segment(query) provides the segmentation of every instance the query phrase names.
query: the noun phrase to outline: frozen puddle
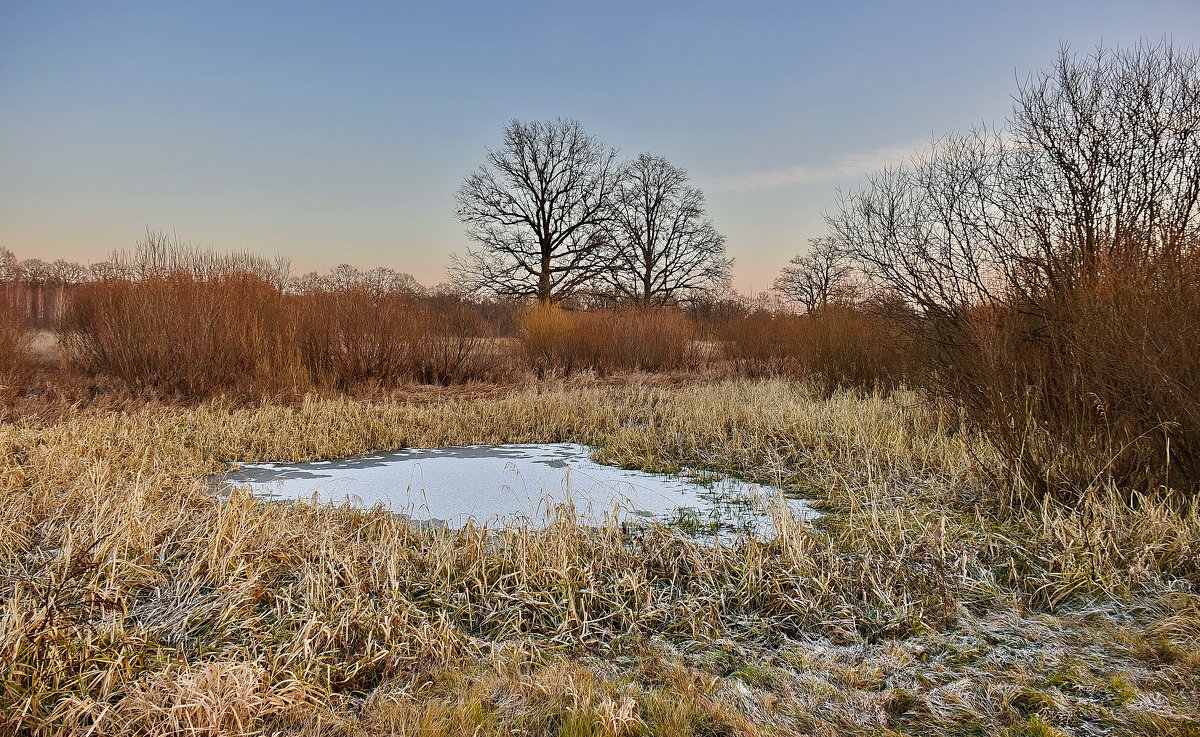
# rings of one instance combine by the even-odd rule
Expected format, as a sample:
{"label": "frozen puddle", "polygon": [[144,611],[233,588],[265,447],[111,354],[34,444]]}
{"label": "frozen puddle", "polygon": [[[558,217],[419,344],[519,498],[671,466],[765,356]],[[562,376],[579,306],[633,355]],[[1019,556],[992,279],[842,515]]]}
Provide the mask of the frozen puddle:
{"label": "frozen puddle", "polygon": [[729,478],[654,474],[598,464],[590,458],[588,446],[565,444],[474,446],[403,450],[347,459],[293,464],[276,463],[244,464],[223,479],[226,486],[247,486],[257,496],[273,500],[312,500],[370,508],[377,504],[421,522],[457,528],[472,520],[478,524],[517,524],[544,525],[553,508],[570,502],[582,520],[600,522],[615,513],[621,520],[642,519],[665,522],[697,536],[728,535],[741,531],[761,536],[771,534],[771,504],[787,504],[794,514],[805,519],[816,515],[802,500],[785,498],[779,489]]}

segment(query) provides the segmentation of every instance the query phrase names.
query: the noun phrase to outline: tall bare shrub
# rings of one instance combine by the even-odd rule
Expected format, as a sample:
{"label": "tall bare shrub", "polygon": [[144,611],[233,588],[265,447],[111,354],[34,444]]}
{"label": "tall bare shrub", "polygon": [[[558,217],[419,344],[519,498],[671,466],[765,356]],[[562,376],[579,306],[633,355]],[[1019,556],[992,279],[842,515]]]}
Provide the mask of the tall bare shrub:
{"label": "tall bare shrub", "polygon": [[63,339],[69,364],[91,373],[113,375],[136,387],[191,397],[226,393],[250,395],[301,392],[308,384],[300,365],[287,302],[279,289],[254,275],[239,273],[207,279],[179,271],[140,280],[107,279],[81,286],[76,293],[63,325]]}
{"label": "tall bare shrub", "polygon": [[1064,492],[1114,477],[1126,486],[1194,488],[1200,479],[1200,270],[1192,263],[1145,263],[1111,265],[1022,311],[1005,306],[979,307],[964,315],[961,340],[941,359],[940,388],[951,393],[1011,456],[1015,469],[1031,490]]}
{"label": "tall bare shrub", "polygon": [[494,332],[489,324],[473,305],[459,300],[425,300],[414,316],[415,329],[407,352],[407,370],[413,378],[422,383],[447,385],[476,380],[487,380],[499,377],[505,368],[500,356],[489,349]]}
{"label": "tall bare shrub", "polygon": [[795,372],[801,337],[798,335],[800,320],[794,315],[759,310],[748,314],[734,316],[723,323],[716,332],[716,338],[720,341],[726,358],[731,362],[738,373],[749,376],[789,375]]}
{"label": "tall bare shrub", "polygon": [[843,388],[888,390],[903,382],[911,362],[905,337],[887,320],[865,307],[849,304],[832,304],[801,315],[760,311],[729,320],[718,333],[726,357],[739,373],[750,376],[783,376],[802,377],[815,382],[829,392]]}
{"label": "tall bare shrub", "polygon": [[315,289],[293,298],[300,355],[314,383],[342,390],[367,383],[390,388],[406,382],[433,384],[453,384],[495,377],[498,370],[497,360],[485,350],[493,330],[473,306],[456,298],[429,298],[407,293],[349,287]]}
{"label": "tall bare shrub", "polygon": [[587,353],[597,370],[630,370],[656,372],[686,369],[695,364],[695,325],[681,312],[675,308],[631,307],[621,309],[579,313],[577,320]]}
{"label": "tall bare shrub", "polygon": [[834,237],[874,284],[899,297],[909,307],[899,322],[921,346],[924,388],[956,403],[1011,456],[1023,490],[1070,499],[1107,478],[1126,488],[1163,485],[1200,491],[1200,443],[1195,380],[1200,353],[1197,337],[1197,234],[1200,230],[1200,51],[1142,44],[1123,50],[1101,48],[1082,58],[1064,49],[1053,66],[1020,86],[1004,136],[978,131],[939,140],[926,155],[873,176],[864,188],[847,194],[829,221]]}
{"label": "tall bare shrub", "polygon": [[870,306],[846,304],[830,304],[815,312],[795,318],[802,327],[797,347],[799,351],[798,362],[801,370],[824,387],[827,392],[842,388],[887,391],[905,382],[912,365],[910,343],[899,330]]}
{"label": "tall bare shrub", "polygon": [[391,293],[374,293],[361,287],[340,289],[318,289],[291,299],[295,306],[296,332],[300,356],[313,382],[342,390],[368,382],[384,385],[394,385],[408,379],[408,348],[419,329],[414,320],[414,300],[407,295]]}

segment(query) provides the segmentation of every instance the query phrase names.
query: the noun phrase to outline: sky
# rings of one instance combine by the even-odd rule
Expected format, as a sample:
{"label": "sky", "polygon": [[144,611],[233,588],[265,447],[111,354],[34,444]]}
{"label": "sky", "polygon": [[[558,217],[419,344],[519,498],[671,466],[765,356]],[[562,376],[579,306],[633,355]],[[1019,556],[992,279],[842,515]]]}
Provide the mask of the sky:
{"label": "sky", "polygon": [[823,214],[871,171],[907,156],[934,136],[977,125],[1003,123],[1019,80],[1052,63],[1061,42],[1077,50],[1167,38],[1177,46],[1200,45],[1200,2],[1171,0],[1042,2],[564,2],[228,2],[0,0],[0,244],[21,257],[96,262],[133,245],[149,229],[171,231],[197,246],[287,256],[297,271],[325,270],[339,263],[395,268],[430,286],[444,280],[448,257],[469,245],[453,211],[456,188],[500,139],[508,120],[571,118],[626,157],[653,152],[688,170],[735,259],[734,285],[745,294],[765,290],[783,266],[824,230]]}

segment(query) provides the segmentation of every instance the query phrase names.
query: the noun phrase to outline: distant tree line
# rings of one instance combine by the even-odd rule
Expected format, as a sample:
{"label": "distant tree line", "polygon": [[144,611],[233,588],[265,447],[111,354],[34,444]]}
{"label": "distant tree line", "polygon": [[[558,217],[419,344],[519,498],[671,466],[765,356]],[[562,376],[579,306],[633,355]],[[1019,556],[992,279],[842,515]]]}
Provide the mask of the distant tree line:
{"label": "distant tree line", "polygon": [[182,241],[176,233],[148,230],[131,251],[117,251],[107,260],[85,265],[61,259],[48,262],[38,258],[20,259],[9,249],[0,247],[0,299],[29,323],[48,326],[61,317],[72,291],[83,284],[108,280],[142,281],[181,272],[202,280],[245,275],[254,276],[282,292],[297,294],[356,290],[375,295],[398,294],[416,297],[433,297],[446,294],[450,287],[444,284],[430,289],[422,286],[411,275],[386,267],[363,269],[341,263],[325,273],[311,272],[294,276],[289,260],[281,257],[268,258],[246,251],[225,253],[201,249]]}
{"label": "distant tree line", "polygon": [[61,311],[66,295],[72,287],[94,277],[94,272],[91,268],[60,259],[50,262],[35,258],[20,260],[8,248],[0,247],[0,297],[7,306],[29,321],[40,324],[52,321]]}
{"label": "distant tree line", "polygon": [[725,240],[706,215],[703,192],[689,184],[687,172],[660,156],[643,153],[631,162],[620,163],[617,152],[585,132],[577,120],[509,122],[501,148],[487,152],[485,163],[465,179],[458,192],[456,215],[466,226],[473,247],[451,261],[451,281],[468,294],[537,299],[544,304],[572,299],[617,301],[654,306],[683,302],[721,290],[729,281],[732,260],[726,257]]}

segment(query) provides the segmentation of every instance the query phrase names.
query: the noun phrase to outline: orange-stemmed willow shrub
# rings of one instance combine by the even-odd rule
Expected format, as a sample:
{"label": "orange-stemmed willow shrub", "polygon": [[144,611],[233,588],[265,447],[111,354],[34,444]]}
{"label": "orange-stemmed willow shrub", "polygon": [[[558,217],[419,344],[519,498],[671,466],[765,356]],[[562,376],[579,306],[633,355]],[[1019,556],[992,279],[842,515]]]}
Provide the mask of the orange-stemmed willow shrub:
{"label": "orange-stemmed willow shrub", "polygon": [[500,368],[488,348],[492,330],[474,306],[456,299],[422,298],[413,294],[352,289],[318,290],[295,298],[300,354],[315,384],[343,390],[366,383],[389,388],[408,382],[445,385],[494,378]]}
{"label": "orange-stemmed willow shrub", "polygon": [[897,326],[878,313],[877,307],[835,303],[828,305],[812,314],[793,318],[798,322],[797,333],[798,362],[801,370],[814,378],[828,391],[841,388],[854,388],[866,390],[891,390],[902,384],[911,369],[911,344]]}
{"label": "orange-stemmed willow shrub", "polygon": [[446,385],[503,378],[508,368],[507,364],[494,348],[494,330],[475,305],[458,299],[424,300],[413,316],[412,338],[407,355],[407,370],[411,378],[421,383]]}
{"label": "orange-stemmed willow shrub", "polygon": [[763,310],[732,318],[718,329],[716,336],[721,342],[725,355],[738,373],[750,376],[787,376],[809,378],[829,391],[840,388],[891,389],[902,383],[911,363],[908,342],[894,324],[876,313],[873,307],[848,304],[832,304],[808,314],[775,313]]}
{"label": "orange-stemmed willow shrub", "polygon": [[734,316],[719,326],[715,332],[715,337],[721,344],[725,356],[732,364],[738,373],[749,376],[771,376],[795,373],[797,369],[797,358],[803,337],[800,333],[801,323],[795,315],[760,310],[747,314]]}
{"label": "orange-stemmed willow shrub", "polygon": [[676,308],[639,307],[620,310],[604,314],[604,318],[613,329],[609,361],[614,368],[657,372],[691,368],[697,361],[696,343],[697,333],[695,323]]}
{"label": "orange-stemmed willow shrub", "polygon": [[1131,489],[1163,486],[1194,491],[1200,487],[1200,262],[1192,258],[1149,258],[1109,261],[1067,286],[1012,303],[971,307],[962,318],[951,345],[927,345],[928,354],[937,358],[921,381],[930,391],[953,398],[1006,454],[1021,478],[1033,490],[1070,495],[1109,478]]}
{"label": "orange-stemmed willow shrub", "polygon": [[372,291],[353,287],[288,294],[257,276],[237,272],[213,276],[197,276],[182,271],[138,280],[109,279],[82,286],[63,321],[63,340],[70,366],[90,376],[115,376],[133,387],[194,398],[223,394],[250,396],[298,394],[314,389],[347,390],[364,386],[389,388],[412,382],[446,384],[496,377],[501,365],[486,350],[491,329],[471,304],[437,304],[410,293]]}
{"label": "orange-stemmed willow shrub", "polygon": [[63,319],[63,344],[69,364],[86,373],[115,376],[131,386],[164,393],[195,397],[222,394],[248,395],[285,394],[306,390],[310,384],[300,362],[289,301],[275,286],[252,274],[236,273],[205,278],[181,271],[139,279],[106,279],[81,286]]}
{"label": "orange-stemmed willow shrub", "polygon": [[408,379],[408,349],[418,331],[413,316],[417,309],[410,295],[394,293],[376,293],[360,288],[315,290],[294,298],[297,339],[301,358],[314,384],[343,389],[369,382],[381,385],[393,385]]}

